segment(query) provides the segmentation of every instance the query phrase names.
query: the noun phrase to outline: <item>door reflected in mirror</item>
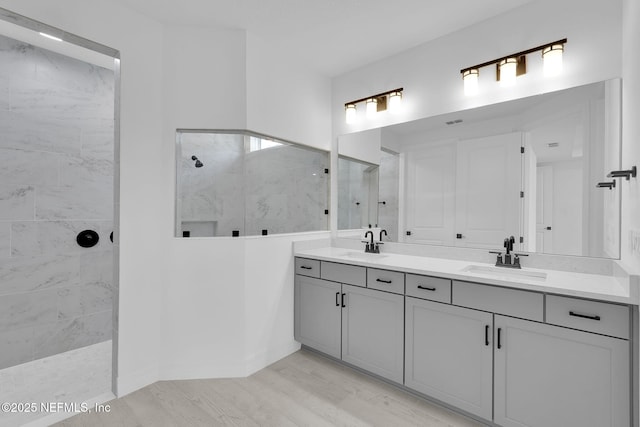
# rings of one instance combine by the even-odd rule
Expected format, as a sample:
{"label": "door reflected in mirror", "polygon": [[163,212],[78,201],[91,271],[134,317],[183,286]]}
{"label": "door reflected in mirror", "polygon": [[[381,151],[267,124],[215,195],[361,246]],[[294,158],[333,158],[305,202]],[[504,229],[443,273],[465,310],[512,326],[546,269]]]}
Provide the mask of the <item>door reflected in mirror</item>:
{"label": "door reflected in mirror", "polygon": [[[515,249],[519,251],[597,257],[618,258],[620,241],[620,188],[596,188],[597,182],[606,181],[607,172],[620,168],[621,81],[617,79],[387,127],[382,130],[381,146],[401,152],[397,185],[383,177],[381,160],[379,201],[398,200],[398,219],[393,240],[409,243],[500,249],[505,237],[513,235],[516,239]],[[381,205],[378,214],[379,226],[393,229],[393,220],[383,220],[386,205]],[[344,192],[339,182],[339,195]]]}

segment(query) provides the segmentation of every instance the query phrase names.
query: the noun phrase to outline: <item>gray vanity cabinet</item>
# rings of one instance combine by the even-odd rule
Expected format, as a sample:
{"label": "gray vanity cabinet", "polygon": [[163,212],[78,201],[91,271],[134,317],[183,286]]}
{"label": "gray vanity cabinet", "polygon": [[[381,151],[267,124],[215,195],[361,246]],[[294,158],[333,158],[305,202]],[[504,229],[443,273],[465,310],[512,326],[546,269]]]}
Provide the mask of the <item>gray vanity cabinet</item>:
{"label": "gray vanity cabinet", "polygon": [[539,427],[557,426],[604,427],[629,427],[630,421],[629,344],[626,340],[503,316],[495,315],[495,401],[494,423],[506,427],[524,426]]}
{"label": "gray vanity cabinet", "polygon": [[493,314],[481,311],[410,297],[406,297],[405,372],[405,385],[408,387],[486,419],[492,419],[493,340]]}
{"label": "gray vanity cabinet", "polygon": [[341,284],[320,279],[300,275],[296,275],[294,290],[294,336],[297,341],[312,348],[337,358],[341,358]]}
{"label": "gray vanity cabinet", "polygon": [[404,325],[404,296],[355,286],[343,285],[342,288],[345,298],[342,316],[342,360],[385,378],[399,383],[403,381],[403,335]]}

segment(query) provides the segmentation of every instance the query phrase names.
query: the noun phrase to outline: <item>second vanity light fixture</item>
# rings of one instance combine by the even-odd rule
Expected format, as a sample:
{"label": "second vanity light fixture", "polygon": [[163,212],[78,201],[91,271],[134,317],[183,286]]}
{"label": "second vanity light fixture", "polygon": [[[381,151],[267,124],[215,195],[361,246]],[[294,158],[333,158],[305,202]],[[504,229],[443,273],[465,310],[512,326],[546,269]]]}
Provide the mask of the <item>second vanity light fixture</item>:
{"label": "second vanity light fixture", "polygon": [[542,52],[544,76],[549,77],[560,74],[562,71],[564,45],[567,43],[567,38],[546,44],[540,46],[470,67],[465,68],[460,71],[463,79],[465,95],[470,96],[476,95],[478,91],[478,80],[480,68],[496,64],[496,80],[500,82],[501,86],[506,87],[515,85],[516,77],[526,73],[526,55],[538,51]]}
{"label": "second vanity light fixture", "polygon": [[356,104],[365,102],[365,107],[366,117],[370,119],[375,117],[378,112],[388,110],[392,113],[396,113],[401,109],[403,88],[398,88],[389,91],[345,103],[345,119],[348,124],[354,123],[357,117],[357,109]]}

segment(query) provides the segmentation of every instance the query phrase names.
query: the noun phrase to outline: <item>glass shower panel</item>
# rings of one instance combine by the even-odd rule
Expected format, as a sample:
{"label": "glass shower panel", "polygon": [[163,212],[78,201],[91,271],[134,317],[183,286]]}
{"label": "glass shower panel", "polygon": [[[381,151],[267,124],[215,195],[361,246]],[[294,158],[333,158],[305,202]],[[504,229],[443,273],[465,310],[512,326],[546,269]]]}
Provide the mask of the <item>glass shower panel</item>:
{"label": "glass shower panel", "polygon": [[274,143],[263,139],[260,149],[248,152],[245,161],[245,186],[246,214],[245,223],[247,235],[258,235],[266,233],[271,234],[324,230],[328,229],[328,216],[325,212],[328,196],[328,176],[327,153],[303,148],[299,146],[278,142]]}
{"label": "glass shower panel", "polygon": [[244,236],[328,230],[329,153],[247,131],[207,131],[177,130],[176,237],[201,237]]}

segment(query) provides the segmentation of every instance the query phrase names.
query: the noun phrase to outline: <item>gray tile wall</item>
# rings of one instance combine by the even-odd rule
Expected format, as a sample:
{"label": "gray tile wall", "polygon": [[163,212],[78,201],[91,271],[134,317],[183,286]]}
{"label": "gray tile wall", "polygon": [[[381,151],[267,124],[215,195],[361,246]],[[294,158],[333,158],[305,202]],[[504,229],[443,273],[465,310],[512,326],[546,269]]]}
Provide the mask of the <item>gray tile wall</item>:
{"label": "gray tile wall", "polygon": [[[112,307],[114,291],[112,283],[113,247],[108,237],[113,229],[114,91],[114,72],[0,36],[0,369],[110,339],[112,332]],[[76,234],[85,229],[97,230],[100,242],[91,249],[81,248],[76,242]]]}

